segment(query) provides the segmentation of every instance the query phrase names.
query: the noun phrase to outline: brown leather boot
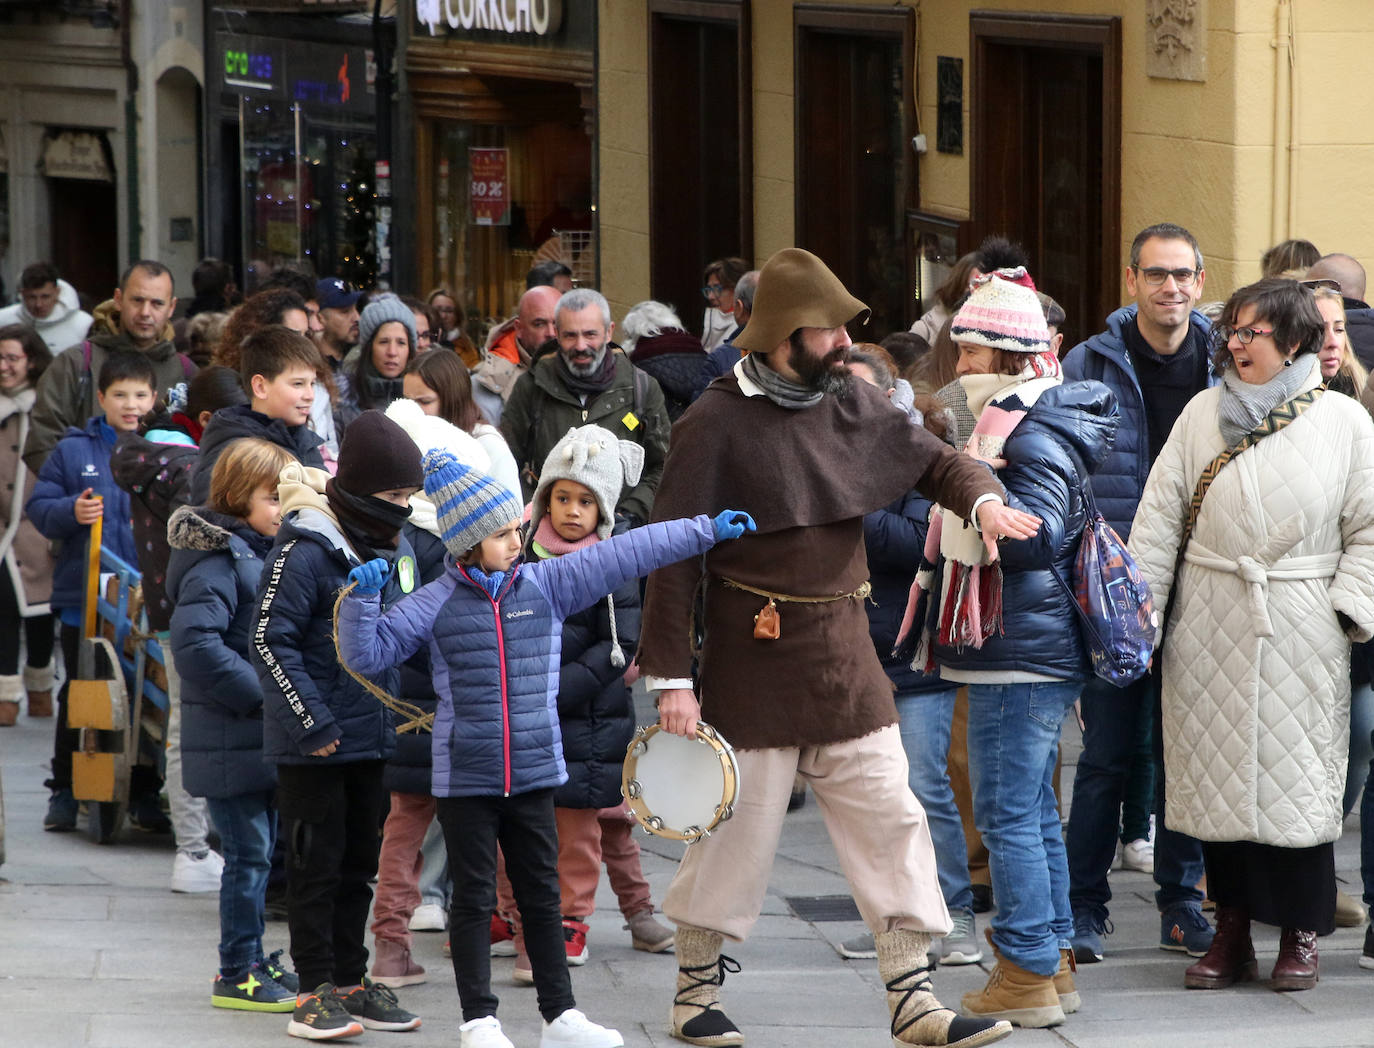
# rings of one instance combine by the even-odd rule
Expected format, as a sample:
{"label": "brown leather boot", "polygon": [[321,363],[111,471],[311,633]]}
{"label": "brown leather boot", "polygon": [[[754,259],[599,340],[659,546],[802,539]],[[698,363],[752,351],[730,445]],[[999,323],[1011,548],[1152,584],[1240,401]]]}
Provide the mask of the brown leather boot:
{"label": "brown leather boot", "polygon": [[1239,907],[1226,907],[1218,905],[1216,912],[1216,933],[1208,952],[1185,971],[1185,987],[1189,989],[1221,989],[1238,982],[1256,981],[1258,977],[1258,969],[1250,933],[1250,919],[1247,911]]}
{"label": "brown leather boot", "polygon": [[1315,932],[1289,928],[1282,928],[1279,953],[1271,975],[1271,989],[1278,991],[1299,991],[1313,988],[1319,980],[1319,958]]}

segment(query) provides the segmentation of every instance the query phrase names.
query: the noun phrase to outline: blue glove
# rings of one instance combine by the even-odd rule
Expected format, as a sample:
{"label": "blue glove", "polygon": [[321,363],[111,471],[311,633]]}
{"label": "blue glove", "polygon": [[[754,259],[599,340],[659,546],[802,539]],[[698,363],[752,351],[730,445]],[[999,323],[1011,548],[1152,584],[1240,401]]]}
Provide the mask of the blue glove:
{"label": "blue glove", "polygon": [[348,581],[357,583],[357,594],[362,595],[374,595],[380,593],[391,573],[391,564],[383,558],[377,558],[351,569],[347,577]]}
{"label": "blue glove", "polygon": [[739,538],[745,531],[756,532],[756,523],[749,514],[743,511],[731,510],[724,510],[715,516],[712,521],[717,541]]}

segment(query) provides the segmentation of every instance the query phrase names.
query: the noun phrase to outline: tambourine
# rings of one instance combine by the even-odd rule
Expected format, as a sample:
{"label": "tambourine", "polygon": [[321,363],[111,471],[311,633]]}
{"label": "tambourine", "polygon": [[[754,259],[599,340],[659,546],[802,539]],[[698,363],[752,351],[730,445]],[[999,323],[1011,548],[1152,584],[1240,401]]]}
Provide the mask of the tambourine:
{"label": "tambourine", "polygon": [[732,816],[739,789],[740,773],[732,747],[710,726],[699,721],[694,739],[670,733],[655,725],[639,727],[627,750],[623,768],[621,792],[636,820],[654,835],[691,843],[709,836],[713,829]]}

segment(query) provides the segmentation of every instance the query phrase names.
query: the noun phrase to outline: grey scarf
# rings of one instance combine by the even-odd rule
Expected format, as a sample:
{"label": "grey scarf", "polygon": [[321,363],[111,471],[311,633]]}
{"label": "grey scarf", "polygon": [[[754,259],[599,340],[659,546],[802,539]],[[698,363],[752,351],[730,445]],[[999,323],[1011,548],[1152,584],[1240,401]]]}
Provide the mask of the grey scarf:
{"label": "grey scarf", "polygon": [[1274,409],[1296,396],[1310,379],[1313,369],[1318,366],[1318,355],[1314,353],[1295,357],[1291,367],[1282,367],[1275,377],[1261,385],[1247,383],[1238,376],[1234,367],[1228,367],[1223,374],[1223,385],[1219,405],[1219,428],[1228,448],[1233,448],[1262,422]]}
{"label": "grey scarf", "polygon": [[743,358],[742,367],[746,377],[760,387],[768,398],[780,407],[791,410],[798,410],[817,405],[824,396],[824,392],[791,382],[759,360],[760,354],[750,352]]}

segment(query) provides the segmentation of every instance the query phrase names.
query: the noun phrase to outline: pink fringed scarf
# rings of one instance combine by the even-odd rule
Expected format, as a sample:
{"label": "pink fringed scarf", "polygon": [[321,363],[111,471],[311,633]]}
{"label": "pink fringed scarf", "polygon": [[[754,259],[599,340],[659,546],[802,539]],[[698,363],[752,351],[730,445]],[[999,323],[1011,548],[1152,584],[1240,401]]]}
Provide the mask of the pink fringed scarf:
{"label": "pink fringed scarf", "polygon": [[[914,647],[913,670],[933,672],[933,644],[959,649],[980,648],[990,635],[1002,632],[1002,573],[999,561],[988,562],[980,532],[949,510],[935,507],[921,564],[912,585],[895,648],[904,655]],[[1043,392],[1063,382],[1059,359],[1049,351],[1030,356],[1018,375],[965,375],[959,380],[967,395],[969,408],[979,418],[965,450],[982,460],[1000,459],[1009,436]],[[933,591],[936,570],[942,566],[938,617],[929,624],[928,597]]]}

